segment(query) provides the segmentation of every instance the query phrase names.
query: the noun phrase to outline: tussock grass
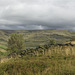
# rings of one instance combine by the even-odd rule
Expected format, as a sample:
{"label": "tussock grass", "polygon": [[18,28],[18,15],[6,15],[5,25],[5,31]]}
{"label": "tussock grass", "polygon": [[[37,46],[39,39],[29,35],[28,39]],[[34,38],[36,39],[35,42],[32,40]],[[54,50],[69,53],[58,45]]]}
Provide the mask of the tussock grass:
{"label": "tussock grass", "polygon": [[75,75],[75,57],[73,56],[65,56],[61,55],[63,56],[57,55],[58,56],[54,55],[56,56],[47,56],[35,57],[25,56],[22,58],[11,59],[11,60],[7,62],[0,65],[0,75]]}
{"label": "tussock grass", "polygon": [[[42,50],[42,53],[39,52],[41,51],[36,52],[36,54],[34,55],[27,55],[20,58],[12,58],[8,61],[0,64],[0,75],[75,75],[75,52],[74,54],[75,50],[75,47],[73,46],[74,47],[70,46],[51,46],[48,50],[44,50],[44,54]],[[38,52],[38,56],[37,54]]]}

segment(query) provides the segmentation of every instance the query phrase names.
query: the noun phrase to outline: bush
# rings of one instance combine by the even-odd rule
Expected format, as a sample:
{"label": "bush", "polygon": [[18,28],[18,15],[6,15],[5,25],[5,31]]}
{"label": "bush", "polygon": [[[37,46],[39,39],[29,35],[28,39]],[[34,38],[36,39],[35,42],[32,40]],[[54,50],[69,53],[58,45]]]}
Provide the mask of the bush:
{"label": "bush", "polygon": [[55,45],[56,43],[56,39],[50,39],[49,41],[49,45]]}

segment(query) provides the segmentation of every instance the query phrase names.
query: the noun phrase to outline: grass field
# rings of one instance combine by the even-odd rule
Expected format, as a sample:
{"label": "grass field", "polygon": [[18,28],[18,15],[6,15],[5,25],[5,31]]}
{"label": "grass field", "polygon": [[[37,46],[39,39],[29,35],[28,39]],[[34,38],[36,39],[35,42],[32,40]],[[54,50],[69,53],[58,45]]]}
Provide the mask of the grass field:
{"label": "grass field", "polygon": [[0,63],[1,64],[0,67],[0,75],[75,75],[75,45],[74,47],[68,46],[63,46],[65,47],[59,46],[53,46],[51,47],[47,50],[45,50],[45,54],[42,53],[38,51],[38,55],[34,54],[36,55],[24,55],[20,58],[17,57],[6,60],[7,59],[2,59],[5,61],[2,63]]}
{"label": "grass field", "polygon": [[0,48],[6,50],[8,48],[6,46],[0,45]]}
{"label": "grass field", "polygon": [[[7,46],[7,42],[9,38],[12,33],[22,33],[25,39],[26,48],[34,48],[40,45],[43,45],[48,43],[50,38],[55,38],[58,44],[59,43],[63,43],[69,40],[71,40],[69,39],[73,36],[75,36],[75,32],[70,31],[62,29],[52,29],[50,30],[20,30],[22,31],[18,30],[17,31],[7,30],[0,30],[0,45],[5,46]],[[62,42],[62,40],[63,40],[63,41]]]}
{"label": "grass field", "polygon": [[0,75],[75,75],[75,57],[73,56],[63,56],[57,55],[59,56],[50,56],[52,57],[47,56],[35,57],[30,57],[26,56],[22,58],[15,59],[11,59],[11,60],[5,63],[2,63],[0,66]]}

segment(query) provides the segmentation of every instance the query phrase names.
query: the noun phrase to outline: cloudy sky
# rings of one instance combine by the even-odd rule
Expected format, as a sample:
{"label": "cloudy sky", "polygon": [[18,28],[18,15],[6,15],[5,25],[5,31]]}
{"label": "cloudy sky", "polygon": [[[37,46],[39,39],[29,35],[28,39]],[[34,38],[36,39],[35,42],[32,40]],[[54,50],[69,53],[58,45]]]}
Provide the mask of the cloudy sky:
{"label": "cloudy sky", "polygon": [[59,28],[60,29],[64,29],[75,30],[75,0],[0,0],[0,29],[8,29],[13,30],[18,29],[16,30],[21,30],[26,29],[24,30],[43,29],[55,29]]}

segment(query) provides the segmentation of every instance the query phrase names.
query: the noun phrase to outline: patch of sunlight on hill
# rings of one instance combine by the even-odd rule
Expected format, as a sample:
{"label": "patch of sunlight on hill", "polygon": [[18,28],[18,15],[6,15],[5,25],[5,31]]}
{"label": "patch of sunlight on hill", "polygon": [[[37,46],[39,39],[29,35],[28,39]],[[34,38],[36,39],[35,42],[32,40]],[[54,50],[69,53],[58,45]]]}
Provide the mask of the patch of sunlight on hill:
{"label": "patch of sunlight on hill", "polygon": [[0,48],[0,52],[8,52],[5,50]]}

